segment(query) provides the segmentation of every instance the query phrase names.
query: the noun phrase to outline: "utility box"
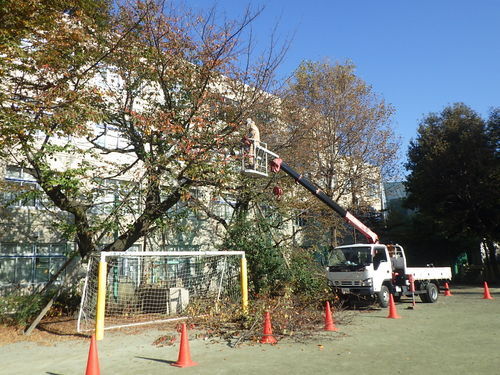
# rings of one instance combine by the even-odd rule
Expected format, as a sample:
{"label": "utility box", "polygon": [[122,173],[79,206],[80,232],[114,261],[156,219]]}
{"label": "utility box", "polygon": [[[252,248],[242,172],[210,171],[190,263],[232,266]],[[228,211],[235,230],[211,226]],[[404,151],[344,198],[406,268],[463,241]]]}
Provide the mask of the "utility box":
{"label": "utility box", "polygon": [[175,315],[181,313],[185,309],[189,303],[189,289],[179,287],[169,288],[169,315]]}

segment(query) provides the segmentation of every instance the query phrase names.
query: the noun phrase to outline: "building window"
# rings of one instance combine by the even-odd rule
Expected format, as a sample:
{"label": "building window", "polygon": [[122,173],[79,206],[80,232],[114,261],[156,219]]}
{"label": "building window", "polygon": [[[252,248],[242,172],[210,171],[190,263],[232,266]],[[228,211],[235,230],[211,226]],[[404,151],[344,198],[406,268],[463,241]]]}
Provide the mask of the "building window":
{"label": "building window", "polygon": [[231,220],[234,210],[234,206],[236,202],[232,197],[228,197],[224,198],[220,197],[214,197],[211,202],[211,210],[213,214],[225,220]]}
{"label": "building window", "polygon": [[99,146],[110,149],[123,149],[128,146],[128,142],[125,138],[121,137],[121,132],[120,134],[119,128],[109,125],[105,124],[96,124],[94,128],[96,138],[96,142]]}
{"label": "building window", "polygon": [[138,185],[134,182],[112,179],[100,179],[96,181],[96,187],[94,190],[94,205],[92,209],[92,213],[97,214],[109,214],[115,208],[124,203],[120,208],[120,212],[125,211],[131,213],[138,212],[139,208],[139,200]]}
{"label": "building window", "polygon": [[[34,284],[44,283],[48,282],[51,276],[57,272],[67,259],[68,252],[70,247],[65,243],[0,243],[0,287],[12,285],[27,286]],[[56,281],[62,281],[63,274]]]}
{"label": "building window", "polygon": [[41,204],[39,195],[37,194],[40,189],[38,184],[29,169],[13,166],[7,166],[5,173],[5,179],[7,188],[1,193],[2,203],[10,207],[39,207]]}

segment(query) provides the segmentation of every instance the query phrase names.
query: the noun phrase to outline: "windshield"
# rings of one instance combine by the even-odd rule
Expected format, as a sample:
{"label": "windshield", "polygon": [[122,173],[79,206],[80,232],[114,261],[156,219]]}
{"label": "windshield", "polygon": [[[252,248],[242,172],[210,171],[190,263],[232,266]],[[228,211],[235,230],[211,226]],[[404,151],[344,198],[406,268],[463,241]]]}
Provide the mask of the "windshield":
{"label": "windshield", "polygon": [[357,267],[370,265],[372,261],[371,252],[371,248],[367,246],[368,247],[359,247],[337,248],[333,249],[330,254],[329,261],[329,266],[353,266]]}

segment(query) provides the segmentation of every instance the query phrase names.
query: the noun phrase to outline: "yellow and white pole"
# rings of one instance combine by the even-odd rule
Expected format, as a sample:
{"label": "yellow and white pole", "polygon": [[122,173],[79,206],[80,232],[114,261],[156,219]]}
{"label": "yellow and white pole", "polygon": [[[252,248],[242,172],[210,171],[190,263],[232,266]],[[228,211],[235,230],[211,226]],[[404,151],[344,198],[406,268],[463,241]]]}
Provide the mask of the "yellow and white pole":
{"label": "yellow and white pole", "polygon": [[245,255],[244,254],[241,258],[240,265],[240,281],[241,285],[242,301],[242,309],[244,314],[248,314],[248,286],[247,267],[247,263]]}
{"label": "yellow and white pole", "polygon": [[102,257],[99,263],[98,280],[97,308],[96,315],[96,323],[95,332],[96,340],[102,340],[104,335],[104,324],[105,312],[106,290],[107,268],[107,264]]}

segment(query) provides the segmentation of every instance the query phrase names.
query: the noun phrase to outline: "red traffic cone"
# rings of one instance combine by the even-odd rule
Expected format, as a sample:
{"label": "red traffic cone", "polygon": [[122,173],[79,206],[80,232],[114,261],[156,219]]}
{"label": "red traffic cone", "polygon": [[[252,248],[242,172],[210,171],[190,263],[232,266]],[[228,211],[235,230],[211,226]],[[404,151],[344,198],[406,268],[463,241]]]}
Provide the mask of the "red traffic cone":
{"label": "red traffic cone", "polygon": [[487,282],[485,280],[484,285],[484,294],[483,299],[493,299],[493,298],[490,294]]}
{"label": "red traffic cone", "polygon": [[98,357],[97,346],[96,342],[95,335],[92,335],[91,338],[90,348],[89,351],[87,364],[86,371],[85,375],[100,375],[99,362]]}
{"label": "red traffic cone", "polygon": [[389,316],[388,314],[387,318],[397,319],[401,318],[397,313],[394,301],[393,295],[391,293],[389,299],[390,299],[389,308]]}
{"label": "red traffic cone", "polygon": [[263,343],[276,344],[277,342],[272,333],[272,328],[271,324],[270,313],[266,311],[265,315],[264,330],[263,336],[260,341],[260,343]]}
{"label": "red traffic cone", "polygon": [[173,366],[184,368],[182,367],[188,367],[198,365],[191,360],[189,346],[187,330],[185,322],[184,324],[183,322],[181,330],[181,336],[180,349],[177,362],[170,364]]}
{"label": "red traffic cone", "polygon": [[447,282],[445,282],[444,285],[444,296],[452,296],[452,294],[449,288],[449,286]]}
{"label": "red traffic cone", "polygon": [[335,326],[332,318],[330,306],[329,301],[326,302],[325,313],[325,326],[324,330],[327,331],[336,331],[338,330]]}

